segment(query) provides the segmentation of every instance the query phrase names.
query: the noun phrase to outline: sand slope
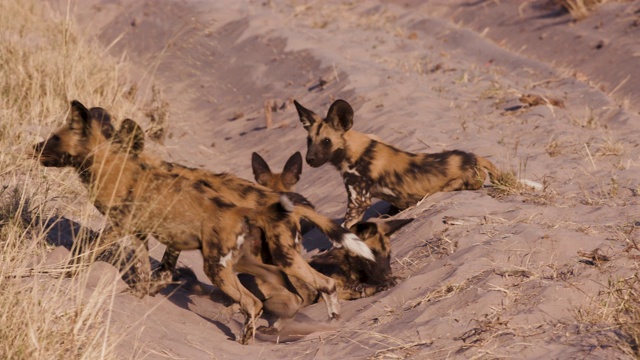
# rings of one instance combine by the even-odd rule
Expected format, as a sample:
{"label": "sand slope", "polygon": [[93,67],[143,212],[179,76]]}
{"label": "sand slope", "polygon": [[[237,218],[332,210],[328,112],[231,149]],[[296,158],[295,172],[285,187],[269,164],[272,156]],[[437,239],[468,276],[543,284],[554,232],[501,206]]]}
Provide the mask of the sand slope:
{"label": "sand slope", "polygon": [[[363,358],[617,358],[626,356],[614,342],[616,335],[578,315],[594,307],[597,296],[611,277],[629,276],[637,270],[638,249],[627,248],[638,237],[640,175],[639,52],[638,2],[608,3],[589,18],[577,23],[538,2],[502,1],[332,1],[312,2],[231,0],[210,2],[193,0],[97,1],[83,3],[77,11],[81,25],[97,35],[113,55],[127,54],[134,64],[143,89],[152,80],[161,86],[171,109],[167,140],[152,149],[167,159],[219,172],[230,171],[251,180],[250,152],[258,151],[277,170],[295,150],[305,151],[305,135],[290,100],[294,99],[324,115],[333,99],[344,98],[356,108],[354,129],[375,134],[398,147],[412,151],[436,152],[445,149],[463,149],[489,158],[502,169],[516,171],[522,177],[544,184],[544,190],[492,197],[492,189],[436,194],[399,216],[417,219],[393,236],[393,270],[404,279],[395,288],[367,299],[342,303],[343,315],[335,330],[315,332],[294,343],[278,344],[257,340],[254,345],[242,346],[235,341],[243,320],[216,290],[209,297],[181,289],[169,289],[164,294],[140,300],[126,293],[116,296],[111,327],[118,333],[127,333],[119,352],[126,358],[308,359]],[[338,172],[328,167],[315,169],[305,166],[298,189],[324,213],[337,219],[345,213],[346,195]],[[301,313],[318,329],[325,327],[325,304],[316,304]],[[200,268],[200,255],[194,252],[181,255],[181,264],[193,267],[201,281],[209,283]],[[527,106],[519,100],[526,93],[557,101],[556,105]],[[273,128],[266,128],[264,103],[274,103]],[[599,248],[611,261],[590,261],[584,254]],[[323,245],[318,234],[305,238],[308,251]],[[162,248],[156,247],[152,255],[159,260]]]}

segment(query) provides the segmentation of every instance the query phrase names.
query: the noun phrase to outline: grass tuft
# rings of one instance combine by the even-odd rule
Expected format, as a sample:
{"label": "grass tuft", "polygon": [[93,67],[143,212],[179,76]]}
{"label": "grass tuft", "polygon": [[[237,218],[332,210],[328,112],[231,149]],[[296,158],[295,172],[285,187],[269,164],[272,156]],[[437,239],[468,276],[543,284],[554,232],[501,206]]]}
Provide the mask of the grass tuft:
{"label": "grass tuft", "polygon": [[[54,246],[49,242],[60,219],[85,223],[96,216],[96,210],[87,205],[86,193],[70,170],[44,168],[31,158],[30,149],[64,121],[70,100],[77,99],[89,106],[100,106],[107,109],[119,120],[122,113],[134,117],[139,114],[127,91],[133,87],[128,78],[126,63],[109,58],[98,44],[80,36],[70,18],[51,8],[49,3],[35,0],[5,0],[0,3],[0,133],[0,214],[0,336],[0,359],[104,359],[115,358],[114,349],[116,342],[109,333],[103,318],[114,295],[115,287],[106,284],[93,290],[86,287],[88,272],[82,272],[69,278],[46,275],[23,276],[19,274],[43,274],[52,268],[45,262]],[[65,235],[73,239],[72,231]]]}
{"label": "grass tuft", "polygon": [[560,6],[563,10],[571,14],[572,17],[576,20],[581,20],[589,16],[590,13],[599,5],[606,2],[608,0],[552,0],[555,4]]}
{"label": "grass tuft", "polygon": [[605,288],[601,290],[591,306],[577,309],[576,316],[578,320],[603,331],[610,331],[618,344],[627,354],[640,359],[640,275],[636,273],[631,277],[610,278]]}

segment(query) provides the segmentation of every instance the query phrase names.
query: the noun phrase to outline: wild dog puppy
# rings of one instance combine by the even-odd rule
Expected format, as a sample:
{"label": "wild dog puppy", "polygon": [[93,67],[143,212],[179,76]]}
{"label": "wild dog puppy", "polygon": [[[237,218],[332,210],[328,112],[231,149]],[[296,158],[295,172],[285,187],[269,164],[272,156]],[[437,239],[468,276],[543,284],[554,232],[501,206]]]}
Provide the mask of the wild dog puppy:
{"label": "wild dog puppy", "polygon": [[[295,186],[300,179],[302,168],[302,157],[300,152],[295,152],[287,161],[284,166],[282,173],[273,173],[267,163],[259,154],[254,152],[251,159],[252,169],[256,182],[261,185],[276,192],[281,193],[288,192],[290,197]],[[313,229],[313,224],[303,219],[301,222],[301,233],[305,234]],[[313,207],[313,205],[307,201],[308,206]]]}
{"label": "wild dog puppy", "polygon": [[[390,235],[414,219],[400,219],[377,222],[364,222],[353,225],[350,230],[361,238],[375,254],[375,262],[365,260],[346,249],[335,247],[313,256],[308,263],[319,272],[335,280],[339,299],[344,300],[352,300],[371,296],[394,285],[396,280],[391,274],[390,259]],[[319,293],[309,286],[286,276],[279,268],[256,261],[254,255],[261,253],[261,243],[248,243],[244,244],[245,254],[235,265],[237,271],[246,273],[239,276],[242,283],[263,303],[265,314],[269,319],[272,327],[269,331],[279,331],[282,319],[292,318],[301,308],[319,301]]]}
{"label": "wild dog puppy", "polygon": [[300,152],[295,152],[287,161],[284,166],[282,173],[273,173],[270,169],[266,161],[257,153],[253,151],[252,156],[252,168],[255,179],[257,183],[276,192],[290,192],[294,190],[294,185],[299,181],[302,170],[302,157]]}
{"label": "wild dog puppy", "polygon": [[[214,284],[240,304],[245,320],[243,343],[248,341],[247,334],[253,334],[253,319],[261,312],[262,304],[240,284],[232,266],[240,254],[238,249],[253,232],[251,227],[260,226],[265,236],[265,243],[274,264],[281,267],[286,274],[308,284],[323,294],[331,317],[338,317],[339,309],[334,281],[312,269],[300,256],[297,226],[300,217],[308,218],[330,234],[331,239],[365,257],[373,259],[372,251],[359,239],[309,208],[295,206],[286,212],[273,210],[280,202],[280,195],[264,189],[256,189],[252,183],[245,184],[226,173],[220,176],[168,163],[143,154],[144,132],[133,120],[125,119],[119,130],[112,135],[113,126],[109,122],[104,110],[97,108],[90,110],[73,100],[67,124],[54,133],[49,139],[33,147],[42,165],[75,168],[89,191],[89,195],[96,207],[109,218],[112,228],[100,238],[104,244],[114,243],[127,234],[135,235],[140,292],[148,291],[150,267],[146,244],[147,235],[152,235],[175,254],[182,250],[201,250],[205,261],[205,272]],[[229,198],[245,198],[259,192],[262,206],[244,207],[230,202]]]}
{"label": "wild dog puppy", "polygon": [[371,204],[371,198],[376,197],[388,202],[400,210],[414,205],[426,196],[439,191],[474,190],[481,188],[488,172],[492,181],[499,175],[499,171],[489,160],[471,153],[455,150],[429,154],[414,154],[400,150],[379,140],[377,137],[352,130],[354,112],[351,106],[344,100],[336,100],[330,107],[324,119],[294,101],[301,123],[308,132],[306,162],[313,167],[319,167],[328,162],[338,169],[342,175],[348,195],[348,204],[344,224],[349,227],[361,220],[365,211]]}

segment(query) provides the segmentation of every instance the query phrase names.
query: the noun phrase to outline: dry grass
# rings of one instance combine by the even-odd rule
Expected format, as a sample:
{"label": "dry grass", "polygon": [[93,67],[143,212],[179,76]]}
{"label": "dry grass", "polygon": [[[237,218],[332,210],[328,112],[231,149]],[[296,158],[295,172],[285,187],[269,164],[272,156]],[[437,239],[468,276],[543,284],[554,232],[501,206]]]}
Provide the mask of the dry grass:
{"label": "dry grass", "polygon": [[[70,278],[43,276],[22,278],[14,276],[32,269],[36,272],[46,272],[42,261],[50,249],[46,242],[53,220],[52,215],[74,219],[81,223],[95,215],[95,210],[88,206],[84,192],[68,170],[42,168],[27,156],[31,146],[64,120],[70,99],[79,99],[88,105],[108,108],[119,119],[123,113],[135,117],[134,105],[125,95],[131,85],[127,83],[125,66],[104,56],[105,51],[78,36],[71,21],[47,6],[46,2],[31,0],[5,0],[0,3],[0,144],[3,150],[0,154],[0,293],[0,359],[93,359],[114,358],[115,339],[111,337],[103,317],[110,309],[114,288],[106,285],[92,292],[86,289],[87,272]],[[82,201],[83,207],[72,206],[74,201]]]}
{"label": "dry grass", "polygon": [[623,154],[625,149],[624,148],[624,144],[620,141],[615,140],[611,137],[605,137],[602,144],[600,146],[595,155],[598,156],[619,156]]}
{"label": "dry grass", "polygon": [[552,0],[555,4],[560,6],[563,10],[568,12],[576,20],[580,20],[588,17],[591,12],[599,5],[606,2],[608,0]]}
{"label": "dry grass", "polygon": [[614,279],[610,278],[605,289],[600,291],[592,306],[587,308],[580,308],[576,310],[576,317],[578,321],[594,326],[601,329],[612,330],[621,348],[628,354],[636,358],[640,358],[640,278],[637,272],[633,276]]}
{"label": "dry grass", "polygon": [[527,188],[524,184],[520,182],[518,177],[514,171],[503,171],[493,182],[493,188],[491,192],[492,196],[499,197],[517,194],[521,194],[527,190]]}
{"label": "dry grass", "polygon": [[145,112],[146,117],[150,120],[150,125],[146,132],[150,139],[163,143],[166,137],[166,131],[169,115],[169,103],[163,99],[162,92],[158,87],[154,86],[152,88],[152,94],[151,103],[148,107]]}
{"label": "dry grass", "polygon": [[407,311],[415,308],[423,304],[437,302],[444,299],[449,298],[468,289],[470,285],[476,281],[476,279],[485,276],[484,272],[465,280],[460,283],[456,284],[449,283],[442,286],[428,293],[424,296],[414,300],[410,301],[404,306],[403,311]]}

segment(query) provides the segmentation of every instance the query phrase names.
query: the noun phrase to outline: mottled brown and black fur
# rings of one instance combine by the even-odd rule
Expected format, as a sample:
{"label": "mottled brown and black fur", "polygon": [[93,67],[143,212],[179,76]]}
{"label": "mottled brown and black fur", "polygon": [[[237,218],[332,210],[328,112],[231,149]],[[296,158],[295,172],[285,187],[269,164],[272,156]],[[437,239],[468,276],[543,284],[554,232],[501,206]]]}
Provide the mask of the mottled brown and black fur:
{"label": "mottled brown and black fur", "polygon": [[[50,138],[34,147],[35,153],[44,166],[74,167],[89,190],[89,195],[95,206],[108,217],[112,225],[100,240],[107,245],[116,242],[122,237],[133,233],[135,240],[140,292],[148,291],[150,269],[146,239],[150,234],[168,247],[170,253],[177,255],[181,250],[199,250],[203,253],[205,272],[214,284],[240,304],[246,320],[242,342],[246,343],[253,333],[253,319],[261,313],[262,303],[240,284],[232,265],[241,255],[239,248],[246,239],[256,235],[255,227],[259,227],[265,239],[264,243],[274,258],[270,260],[288,275],[296,278],[321,292],[325,298],[330,316],[337,316],[339,309],[334,281],[312,269],[299,254],[298,233],[299,216],[309,218],[331,234],[331,238],[365,256],[373,257],[370,250],[358,239],[324,217],[303,206],[293,206],[285,211],[279,210],[282,206],[279,194],[243,183],[226,174],[220,176],[164,162],[144,154],[144,133],[136,123],[128,119],[124,120],[119,130],[114,132],[108,114],[101,108],[86,109],[80,102],[73,101],[67,124],[54,133]],[[229,198],[247,198],[253,195],[264,205],[248,207],[231,202]],[[228,177],[231,184],[224,183]]]}
{"label": "mottled brown and black fur", "polygon": [[[344,248],[333,247],[312,257],[308,262],[313,268],[335,280],[337,286],[338,296],[341,300],[352,300],[371,296],[396,284],[395,279],[391,274],[390,259],[391,248],[390,241],[390,236],[401,227],[412,221],[412,219],[399,219],[376,222],[365,222],[356,224],[349,229],[360,237],[374,253],[375,262],[368,261],[352,253]],[[240,276],[242,283],[259,299],[263,302],[265,312],[270,315],[273,327],[277,330],[280,325],[279,320],[293,317],[303,307],[319,301],[319,295],[317,291],[307,285],[289,277],[276,267],[254,261],[253,257],[249,255],[240,259],[236,264],[236,270],[252,274]],[[260,244],[253,244],[249,251],[252,255],[260,252]]]}
{"label": "mottled brown and black fur", "polygon": [[379,140],[377,137],[352,130],[354,111],[346,101],[336,100],[329,109],[326,118],[322,118],[294,101],[301,122],[308,132],[306,162],[313,167],[319,167],[329,162],[341,172],[348,194],[348,207],[345,217],[345,226],[350,226],[361,220],[365,211],[371,204],[372,196],[388,202],[400,210],[414,205],[426,196],[439,191],[474,190],[481,188],[488,174],[493,181],[499,174],[499,170],[489,160],[471,153],[455,150],[429,154],[415,154],[400,150]]}
{"label": "mottled brown and black fur", "polygon": [[[189,168],[181,165],[163,162],[162,166],[166,167],[170,173],[179,175],[193,179],[200,188],[213,189],[219,193],[219,197],[216,201],[222,206],[234,205],[259,210],[269,205],[279,201],[280,193],[228,173],[212,173],[205,170]],[[314,225],[332,241],[351,249],[355,252],[367,257],[373,258],[370,251],[357,237],[335,223],[330,219],[315,212],[313,206],[302,196],[296,193],[282,192],[295,201],[296,205],[290,216],[296,219],[304,224],[308,222]],[[167,248],[163,257],[162,266],[163,271],[172,271],[175,267],[179,253],[175,249]],[[298,249],[300,248],[301,232],[298,224],[294,230],[293,226],[290,232]],[[293,265],[287,262],[288,257],[277,257],[273,260],[275,265],[288,268]],[[337,301],[332,306],[337,307]]]}

